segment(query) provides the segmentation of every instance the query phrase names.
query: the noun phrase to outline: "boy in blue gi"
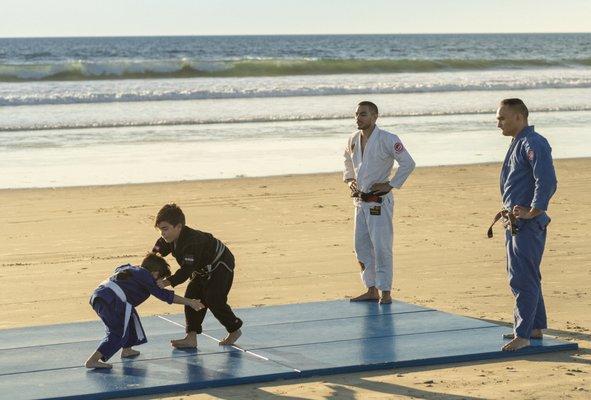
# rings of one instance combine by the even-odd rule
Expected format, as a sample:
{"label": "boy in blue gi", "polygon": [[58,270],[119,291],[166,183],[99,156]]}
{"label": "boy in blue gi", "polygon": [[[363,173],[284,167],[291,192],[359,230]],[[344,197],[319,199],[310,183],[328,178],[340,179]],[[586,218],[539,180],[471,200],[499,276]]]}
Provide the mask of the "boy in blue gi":
{"label": "boy in blue gi", "polygon": [[147,342],[146,336],[135,308],[153,295],[159,299],[168,303],[182,304],[198,311],[204,307],[199,300],[189,299],[175,295],[173,291],[158,287],[156,280],[168,277],[171,273],[168,263],[161,257],[155,254],[148,254],[144,259],[139,267],[128,264],[118,267],[110,278],[101,283],[95,290],[90,300],[90,304],[106,326],[106,335],[101,342],[97,350],[88,359],[84,365],[88,368],[112,368],[112,365],[105,362],[110,358],[121,348],[121,358],[127,358],[139,355],[139,351],[133,350],[132,346],[139,345]]}
{"label": "boy in blue gi", "polygon": [[545,244],[547,227],[551,220],[546,213],[550,199],[556,190],[557,182],[551,154],[551,148],[547,140],[528,125],[528,110],[522,100],[513,98],[501,101],[497,114],[498,125],[504,136],[509,136],[513,138],[506,155],[500,175],[500,188],[504,210],[502,214],[506,232],[507,269],[510,287],[515,298],[514,321],[514,333],[504,337],[512,340],[503,346],[502,351],[515,351],[530,345],[530,338],[539,339],[543,337],[542,330],[547,328],[547,317],[542,292],[540,266]]}

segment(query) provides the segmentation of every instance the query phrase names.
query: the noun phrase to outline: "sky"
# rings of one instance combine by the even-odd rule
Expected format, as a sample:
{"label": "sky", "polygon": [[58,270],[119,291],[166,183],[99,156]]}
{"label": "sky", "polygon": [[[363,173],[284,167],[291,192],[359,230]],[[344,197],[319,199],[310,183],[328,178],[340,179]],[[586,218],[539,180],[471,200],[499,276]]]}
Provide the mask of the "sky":
{"label": "sky", "polygon": [[427,33],[591,32],[591,0],[376,0],[368,1],[338,0],[85,0],[0,0],[0,37],[105,36],[213,35],[321,34]]}

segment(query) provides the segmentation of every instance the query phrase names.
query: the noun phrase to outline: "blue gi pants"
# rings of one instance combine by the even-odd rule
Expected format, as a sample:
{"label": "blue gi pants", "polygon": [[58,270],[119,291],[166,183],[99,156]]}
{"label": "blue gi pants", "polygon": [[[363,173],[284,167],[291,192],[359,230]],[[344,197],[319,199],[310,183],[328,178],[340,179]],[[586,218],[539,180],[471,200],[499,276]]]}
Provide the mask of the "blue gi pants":
{"label": "blue gi pants", "polygon": [[[117,300],[109,303],[98,297],[93,299],[92,307],[103,322],[105,326],[105,332],[106,336],[101,341],[97,350],[103,355],[102,361],[106,361],[122,348],[130,347],[148,342],[142,331],[142,339],[138,339],[138,333],[135,325],[131,320],[128,326],[125,336],[123,337],[125,309],[125,303]],[[131,314],[136,313],[134,309]]]}
{"label": "blue gi pants", "polygon": [[545,212],[530,220],[517,220],[518,234],[512,237],[510,230],[506,230],[507,269],[509,284],[515,298],[514,321],[514,329],[516,336],[523,338],[530,338],[533,329],[547,329],[547,320],[541,285],[541,276],[540,267],[546,239],[546,229],[550,219]]}

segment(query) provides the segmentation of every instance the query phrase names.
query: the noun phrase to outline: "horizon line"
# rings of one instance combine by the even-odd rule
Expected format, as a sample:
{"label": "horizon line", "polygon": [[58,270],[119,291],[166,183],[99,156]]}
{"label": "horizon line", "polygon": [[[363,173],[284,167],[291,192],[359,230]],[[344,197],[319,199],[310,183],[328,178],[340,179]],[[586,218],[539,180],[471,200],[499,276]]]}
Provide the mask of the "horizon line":
{"label": "horizon line", "polygon": [[92,35],[70,36],[57,35],[55,36],[0,36],[0,39],[60,39],[83,38],[138,38],[161,37],[272,37],[283,36],[287,37],[302,36],[394,36],[439,35],[510,35],[555,34],[590,34],[591,31],[566,32],[562,31],[550,32],[544,32],[434,32],[424,33],[426,32],[406,33],[292,33],[270,34],[266,33],[256,34],[177,34],[151,35]]}

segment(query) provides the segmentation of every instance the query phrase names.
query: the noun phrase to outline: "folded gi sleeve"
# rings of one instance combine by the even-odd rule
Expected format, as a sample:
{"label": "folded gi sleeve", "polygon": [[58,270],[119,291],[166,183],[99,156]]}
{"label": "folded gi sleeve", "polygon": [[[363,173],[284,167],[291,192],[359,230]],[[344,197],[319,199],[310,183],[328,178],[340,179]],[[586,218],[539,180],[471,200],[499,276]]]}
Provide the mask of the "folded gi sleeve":
{"label": "folded gi sleeve", "polygon": [[399,189],[404,183],[415,168],[415,162],[402,142],[396,135],[392,135],[388,138],[389,142],[386,147],[391,156],[395,159],[398,164],[398,167],[393,177],[389,183],[391,187]]}
{"label": "folded gi sleeve", "polygon": [[532,170],[534,181],[534,193],[530,207],[542,210],[547,210],[550,200],[557,188],[557,179],[551,155],[551,146],[544,140],[533,140],[525,143],[524,148],[526,152],[526,157]]}

